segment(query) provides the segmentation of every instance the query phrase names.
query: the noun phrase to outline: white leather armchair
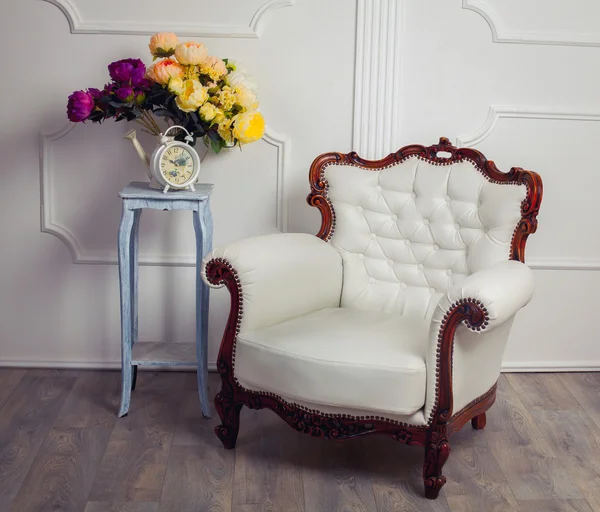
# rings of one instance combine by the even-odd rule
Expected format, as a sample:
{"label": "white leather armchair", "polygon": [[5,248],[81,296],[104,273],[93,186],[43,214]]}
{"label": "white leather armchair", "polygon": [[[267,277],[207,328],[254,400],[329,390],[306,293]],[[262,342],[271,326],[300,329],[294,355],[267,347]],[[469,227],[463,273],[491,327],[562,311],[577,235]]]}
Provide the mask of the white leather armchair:
{"label": "white leather armchair", "polygon": [[446,479],[440,472],[450,453],[449,436],[470,420],[476,430],[485,427],[485,411],[493,404],[504,348],[516,313],[529,302],[533,293],[533,274],[523,262],[526,237],[536,230],[543,183],[537,174],[517,168],[503,174],[478,151],[456,148],[442,138],[437,146],[408,146],[380,161],[366,161],[354,154],[323,154],[311,165],[309,203],[322,211],[322,225],[317,237],[304,234],[275,234],[251,238],[216,249],[204,260],[203,277],[213,287],[227,286],[231,295],[231,310],[217,361],[223,385],[215,401],[222,423],[215,431],[227,449],[235,447],[241,406],[272,409],[294,428],[313,435],[341,439],[382,432],[401,442],[425,446],[424,480],[427,498],[436,498]]}

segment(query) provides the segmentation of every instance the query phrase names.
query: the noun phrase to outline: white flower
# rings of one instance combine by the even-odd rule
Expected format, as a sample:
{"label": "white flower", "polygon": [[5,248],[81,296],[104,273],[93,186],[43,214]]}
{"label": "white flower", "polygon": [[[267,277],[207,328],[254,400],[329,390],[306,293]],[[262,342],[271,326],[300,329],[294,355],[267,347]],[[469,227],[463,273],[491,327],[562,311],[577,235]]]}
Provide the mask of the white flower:
{"label": "white flower", "polygon": [[231,72],[225,77],[225,81],[231,88],[235,88],[236,86],[241,85],[245,87],[254,93],[258,93],[258,87],[255,81],[251,77],[244,73],[240,71],[236,70]]}

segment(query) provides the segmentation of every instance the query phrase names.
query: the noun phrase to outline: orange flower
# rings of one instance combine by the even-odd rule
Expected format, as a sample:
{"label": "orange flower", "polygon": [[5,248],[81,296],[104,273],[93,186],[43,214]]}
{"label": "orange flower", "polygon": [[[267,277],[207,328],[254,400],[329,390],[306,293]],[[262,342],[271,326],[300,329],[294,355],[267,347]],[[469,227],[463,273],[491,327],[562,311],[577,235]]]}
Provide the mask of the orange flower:
{"label": "orange flower", "polygon": [[179,63],[172,59],[164,59],[151,66],[147,72],[147,77],[151,80],[162,85],[168,85],[170,78],[181,78],[184,74],[184,69]]}
{"label": "orange flower", "polygon": [[176,47],[179,43],[178,37],[173,33],[165,32],[161,32],[152,36],[150,40],[149,47],[150,51],[154,58],[167,57],[173,55]]}

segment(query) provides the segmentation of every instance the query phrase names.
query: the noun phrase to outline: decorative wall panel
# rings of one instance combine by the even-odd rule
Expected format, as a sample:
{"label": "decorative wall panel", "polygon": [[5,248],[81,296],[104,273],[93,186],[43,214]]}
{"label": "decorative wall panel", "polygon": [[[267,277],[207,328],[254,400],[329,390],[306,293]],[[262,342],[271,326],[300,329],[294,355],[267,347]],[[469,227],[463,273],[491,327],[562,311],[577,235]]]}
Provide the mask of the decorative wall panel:
{"label": "decorative wall panel", "polygon": [[179,0],[175,3],[167,4],[162,0],[146,0],[142,8],[135,2],[115,0],[44,0],[57,6],[66,16],[72,33],[131,34],[151,34],[162,31],[174,32],[181,36],[214,37],[255,38],[259,37],[270,11],[293,5],[294,0]]}

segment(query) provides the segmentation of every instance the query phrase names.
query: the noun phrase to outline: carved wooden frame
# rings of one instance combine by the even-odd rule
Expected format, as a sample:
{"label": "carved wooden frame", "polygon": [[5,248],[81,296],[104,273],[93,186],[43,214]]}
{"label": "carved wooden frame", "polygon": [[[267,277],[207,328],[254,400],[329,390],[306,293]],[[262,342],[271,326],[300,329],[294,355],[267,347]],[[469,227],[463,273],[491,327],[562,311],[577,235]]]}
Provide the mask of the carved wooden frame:
{"label": "carved wooden frame", "polygon": [[[328,414],[290,403],[274,393],[252,391],[241,386],[234,374],[236,342],[243,314],[242,287],[236,271],[226,259],[216,258],[207,262],[206,275],[211,284],[224,284],[230,292],[231,308],[218,357],[217,368],[221,376],[222,388],[215,398],[215,404],[222,423],[214,429],[226,448],[234,448],[238,436],[240,410],[244,405],[252,409],[269,408],[296,430],[316,436],[342,440],[373,434],[383,434],[405,444],[426,447],[423,474],[426,496],[434,500],[447,479],[442,475],[442,468],[450,453],[449,435],[461,429],[470,419],[475,430],[485,428],[485,414],[495,401],[496,385],[458,412],[453,414],[452,361],[454,338],[457,327],[463,322],[468,329],[479,330],[485,329],[488,323],[487,309],[480,301],[473,299],[462,299],[450,307],[443,320],[439,331],[436,368],[436,403],[426,425],[410,425],[379,416],[357,416]],[[468,148],[456,148],[445,138],[441,138],[439,144],[431,146],[409,145],[378,161],[364,160],[356,154],[325,153],[316,159],[310,169],[311,192],[307,199],[309,204],[318,208],[322,215],[322,222],[318,237],[329,241],[335,226],[335,212],[327,197],[327,182],[323,173],[327,165],[342,164],[376,170],[391,166],[411,157],[417,157],[438,165],[447,165],[465,160],[470,161],[489,180],[496,183],[527,185],[527,194],[521,205],[522,217],[514,231],[509,258],[524,262],[524,251],[528,235],[536,231],[538,213],[542,196],[542,181],[538,174],[515,167],[507,173],[502,173],[478,151]],[[440,151],[451,155],[447,158],[438,154]]]}

